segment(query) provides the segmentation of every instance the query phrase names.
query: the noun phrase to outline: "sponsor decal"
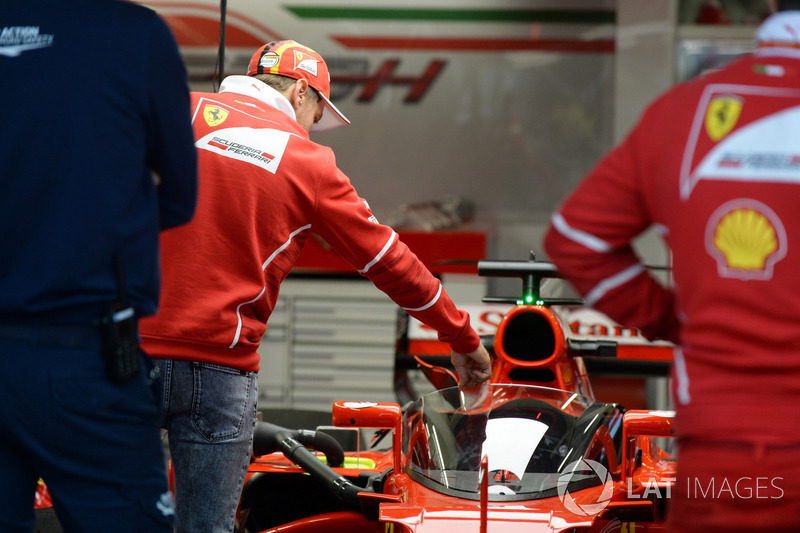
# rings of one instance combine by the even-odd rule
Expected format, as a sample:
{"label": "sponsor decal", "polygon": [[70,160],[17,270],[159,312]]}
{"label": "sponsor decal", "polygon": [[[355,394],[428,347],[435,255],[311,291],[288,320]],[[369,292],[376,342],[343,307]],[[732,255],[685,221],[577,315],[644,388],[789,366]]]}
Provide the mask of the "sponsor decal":
{"label": "sponsor decal", "polygon": [[354,409],[362,409],[366,408],[375,407],[379,405],[379,404],[375,402],[357,401],[351,401],[347,402],[344,402],[343,405],[345,408]]}
{"label": "sponsor decal", "polygon": [[0,54],[9,57],[16,57],[26,51],[48,47],[52,45],[54,41],[54,35],[50,34],[40,34],[39,26],[5,26],[0,31]]}
{"label": "sponsor decal", "polygon": [[[387,59],[381,63],[375,71],[371,74],[365,72],[351,73],[338,72],[332,67],[331,82],[341,87],[350,87],[360,86],[361,90],[356,100],[363,103],[374,101],[380,89],[386,86],[408,86],[408,91],[403,99],[404,103],[419,103],[430,89],[446,65],[447,61],[436,59],[430,61],[421,74],[417,75],[400,75],[395,72],[400,63],[400,59]],[[344,96],[337,93],[338,98]]]}
{"label": "sponsor decal", "polygon": [[274,174],[277,170],[289,140],[291,134],[273,129],[258,129],[241,127],[218,130],[207,134],[195,142],[197,149],[208,150],[235,159],[258,166]]}
{"label": "sponsor decal", "polygon": [[270,69],[274,67],[279,64],[280,56],[275,52],[268,52],[261,57],[260,62],[260,66],[266,69]]}
{"label": "sponsor decal", "polygon": [[795,142],[797,125],[800,121],[800,89],[778,88],[722,84],[712,84],[707,87],[700,99],[681,162],[680,173],[680,192],[682,200],[688,199],[698,181],[735,181],[755,183],[800,183],[800,150]]}
{"label": "sponsor decal", "polygon": [[215,147],[222,151],[227,151],[260,160],[268,163],[275,158],[271,155],[256,148],[230,141],[221,137],[214,137],[208,141],[208,145]]}
{"label": "sponsor decal", "polygon": [[163,516],[172,516],[175,514],[175,510],[174,503],[172,495],[170,491],[165,491],[167,492],[162,493],[159,499],[156,503],[156,507]]}
{"label": "sponsor decal", "polygon": [[366,209],[369,213],[369,215],[368,220],[373,223],[378,224],[379,224],[377,217],[376,217],[371,213],[371,209],[367,201],[362,199],[362,201]]}
{"label": "sponsor decal", "polygon": [[753,66],[753,71],[759,74],[775,77],[783,77],[785,74],[785,70],[783,66],[777,65],[765,64],[767,65],[757,65],[759,64]]}
{"label": "sponsor decal", "polygon": [[708,253],[716,260],[720,277],[752,280],[767,280],[772,278],[774,265],[786,255],[787,241],[785,228],[777,215],[763,203],[750,199],[737,199],[725,203],[714,212],[707,222],[705,240]]}
{"label": "sponsor decal", "polygon": [[294,70],[303,70],[309,73],[315,77],[318,75],[318,61],[312,57],[299,50],[294,50]]}
{"label": "sponsor decal", "polygon": [[43,480],[39,478],[35,495],[35,507],[40,509],[52,507],[52,499],[48,489]]}
{"label": "sponsor decal", "polygon": [[205,105],[203,112],[203,116],[207,124],[211,127],[216,127],[223,123],[229,115],[229,111],[213,105]]}
{"label": "sponsor decal", "polygon": [[705,121],[705,125],[708,136],[714,141],[718,141],[727,135],[734,127],[740,115],[743,103],[742,97],[734,96],[719,96],[712,99],[709,104],[706,112]]}

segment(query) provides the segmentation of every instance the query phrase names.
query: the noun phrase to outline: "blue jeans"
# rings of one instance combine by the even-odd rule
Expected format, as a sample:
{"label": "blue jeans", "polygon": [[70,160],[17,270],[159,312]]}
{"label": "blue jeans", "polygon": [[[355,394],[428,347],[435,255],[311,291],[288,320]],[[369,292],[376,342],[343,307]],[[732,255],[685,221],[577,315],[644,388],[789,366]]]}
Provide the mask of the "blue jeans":
{"label": "blue jeans", "polygon": [[75,333],[75,343],[69,343],[71,332],[61,335],[62,345],[50,344],[48,328],[22,327],[0,337],[0,509],[0,532],[32,532],[34,525],[34,494],[39,476],[43,478],[53,499],[54,507],[65,532],[171,532],[174,511],[168,486],[162,445],[159,438],[159,415],[156,396],[150,384],[146,358],[142,355],[143,372],[123,385],[114,385],[106,379],[102,355],[98,348],[87,348],[92,333]]}
{"label": "blue jeans", "polygon": [[219,365],[172,359],[154,359],[154,363],[160,368],[164,385],[162,427],[168,431],[169,447],[175,479],[176,533],[230,533],[234,530],[235,514],[250,459],[257,404],[257,374]]}

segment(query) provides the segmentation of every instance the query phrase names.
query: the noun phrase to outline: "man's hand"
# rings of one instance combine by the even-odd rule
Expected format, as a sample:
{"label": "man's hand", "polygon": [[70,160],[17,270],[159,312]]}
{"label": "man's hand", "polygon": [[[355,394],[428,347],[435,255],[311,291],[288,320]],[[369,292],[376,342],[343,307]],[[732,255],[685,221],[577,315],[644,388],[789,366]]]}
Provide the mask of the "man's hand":
{"label": "man's hand", "polygon": [[457,373],[460,387],[473,387],[489,379],[491,375],[491,359],[485,347],[481,344],[478,349],[470,353],[464,354],[453,351],[451,353],[451,361]]}

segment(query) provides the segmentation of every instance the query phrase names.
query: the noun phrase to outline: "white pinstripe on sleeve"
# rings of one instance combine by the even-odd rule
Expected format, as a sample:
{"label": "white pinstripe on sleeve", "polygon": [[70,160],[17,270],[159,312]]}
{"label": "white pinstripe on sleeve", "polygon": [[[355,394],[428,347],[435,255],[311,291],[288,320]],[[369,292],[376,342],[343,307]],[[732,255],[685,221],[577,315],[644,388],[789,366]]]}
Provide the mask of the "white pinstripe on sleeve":
{"label": "white pinstripe on sleeve", "polygon": [[[551,218],[552,226],[566,238],[587,248],[598,253],[609,253],[612,249],[611,244],[587,232],[574,228],[568,224],[560,212],[555,212]],[[586,305],[592,306],[611,290],[625,283],[640,274],[645,268],[640,264],[635,264],[609,277],[602,280],[591,289],[585,296]]]}
{"label": "white pinstripe on sleeve", "polygon": [[443,287],[440,282],[437,294],[429,302],[421,307],[417,308],[402,308],[406,311],[411,311],[409,312],[418,311],[422,311],[427,309],[434,305],[438,300],[442,292]]}
{"label": "white pinstripe on sleeve", "polygon": [[368,272],[370,268],[376,264],[385,255],[392,245],[397,237],[396,231],[392,231],[391,235],[386,243],[379,253],[362,269],[358,271],[361,274]]}
{"label": "white pinstripe on sleeve", "polygon": [[561,213],[557,212],[550,218],[554,228],[565,237],[590,249],[597,252],[604,253],[611,250],[611,245],[605,241],[584,231],[571,227],[566,221]]}
{"label": "white pinstripe on sleeve", "polygon": [[618,273],[601,281],[585,295],[585,300],[587,305],[592,306],[598,302],[607,292],[627,282],[636,276],[644,270],[643,264],[635,264]]}

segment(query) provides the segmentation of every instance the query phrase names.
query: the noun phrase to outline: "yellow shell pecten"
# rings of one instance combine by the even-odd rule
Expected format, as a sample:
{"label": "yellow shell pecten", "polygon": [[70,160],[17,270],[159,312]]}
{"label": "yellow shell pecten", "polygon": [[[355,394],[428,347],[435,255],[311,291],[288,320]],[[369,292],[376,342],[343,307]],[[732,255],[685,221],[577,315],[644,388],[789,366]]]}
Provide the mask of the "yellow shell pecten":
{"label": "yellow shell pecten", "polygon": [[778,249],[778,241],[775,229],[767,217],[757,211],[747,208],[740,208],[730,212],[720,219],[716,227],[714,237],[714,246],[725,256],[728,267],[745,270],[764,270],[766,259]]}

